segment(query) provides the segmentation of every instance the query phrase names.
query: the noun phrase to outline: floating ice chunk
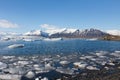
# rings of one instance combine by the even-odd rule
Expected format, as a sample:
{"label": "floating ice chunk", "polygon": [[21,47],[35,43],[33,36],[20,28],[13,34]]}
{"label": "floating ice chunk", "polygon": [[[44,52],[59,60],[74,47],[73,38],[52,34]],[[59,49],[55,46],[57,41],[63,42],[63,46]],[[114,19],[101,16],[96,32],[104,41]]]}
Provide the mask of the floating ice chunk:
{"label": "floating ice chunk", "polygon": [[44,58],[43,61],[49,61],[53,59],[50,58]]}
{"label": "floating ice chunk", "polygon": [[3,56],[3,60],[4,59],[14,58],[16,56]]}
{"label": "floating ice chunk", "polygon": [[61,67],[57,67],[56,71],[62,73],[66,74],[70,74],[70,75],[74,73],[74,70],[69,68],[65,68],[67,69]]}
{"label": "floating ice chunk", "polygon": [[70,63],[67,61],[60,61],[61,66],[62,65],[66,65]]}
{"label": "floating ice chunk", "polygon": [[7,68],[7,64],[2,62],[0,62],[0,69],[2,69]]}
{"label": "floating ice chunk", "polygon": [[64,40],[61,38],[50,38],[52,39],[48,38],[43,39],[46,41],[55,41]]}
{"label": "floating ice chunk", "polygon": [[91,59],[95,56],[85,56],[85,58],[90,59]]}
{"label": "floating ice chunk", "polygon": [[50,70],[55,68],[53,67],[52,67],[51,63],[45,63],[45,69]]}
{"label": "floating ice chunk", "polygon": [[89,64],[86,63],[77,62],[73,63],[73,65],[79,68],[85,69],[84,68]]}
{"label": "floating ice chunk", "polygon": [[35,78],[35,80],[39,80],[39,78]]}
{"label": "floating ice chunk", "polygon": [[99,52],[95,54],[98,56],[102,56],[106,54],[106,53]]}
{"label": "floating ice chunk", "polygon": [[100,64],[103,65],[104,65],[108,62],[104,61]]}
{"label": "floating ice chunk", "polygon": [[116,57],[120,57],[120,53],[118,52],[114,52],[116,53],[111,53],[111,55]]}
{"label": "floating ice chunk", "polygon": [[95,61],[96,61],[96,58],[93,58],[90,60]]}
{"label": "floating ice chunk", "polygon": [[120,53],[120,51],[115,51],[115,53]]}
{"label": "floating ice chunk", "polygon": [[104,68],[107,70],[109,70],[109,67],[105,66]]}
{"label": "floating ice chunk", "polygon": [[41,66],[37,64],[35,64],[34,63],[33,67],[37,68]]}
{"label": "floating ice chunk", "polygon": [[19,73],[19,69],[17,68],[9,68],[8,71],[9,69],[9,73],[14,74],[18,74]]}
{"label": "floating ice chunk", "polygon": [[93,70],[101,70],[99,68],[92,66],[87,66],[86,69]]}
{"label": "floating ice chunk", "polygon": [[35,72],[31,71],[27,72],[27,74],[25,76],[30,79],[34,78],[35,76]]}
{"label": "floating ice chunk", "polygon": [[29,64],[29,61],[18,61],[18,64],[25,65]]}
{"label": "floating ice chunk", "polygon": [[62,80],[60,79],[55,79],[58,80]]}
{"label": "floating ice chunk", "polygon": [[80,59],[85,60],[87,58],[85,56],[81,56]]}
{"label": "floating ice chunk", "polygon": [[115,65],[115,64],[111,62],[110,62],[106,64],[113,66]]}
{"label": "floating ice chunk", "polygon": [[20,48],[24,47],[24,44],[15,44],[8,46],[8,48]]}
{"label": "floating ice chunk", "polygon": [[45,77],[40,80],[49,80],[47,79],[49,78]]}
{"label": "floating ice chunk", "polygon": [[92,38],[90,39],[85,39],[89,41],[95,41],[99,39],[97,38]]}
{"label": "floating ice chunk", "polygon": [[5,41],[7,41],[11,39],[9,37],[5,37],[0,40]]}
{"label": "floating ice chunk", "polygon": [[29,41],[27,42],[35,41],[32,39],[23,39],[25,41]]}
{"label": "floating ice chunk", "polygon": [[0,74],[0,79],[3,80],[21,80],[21,75],[11,74]]}

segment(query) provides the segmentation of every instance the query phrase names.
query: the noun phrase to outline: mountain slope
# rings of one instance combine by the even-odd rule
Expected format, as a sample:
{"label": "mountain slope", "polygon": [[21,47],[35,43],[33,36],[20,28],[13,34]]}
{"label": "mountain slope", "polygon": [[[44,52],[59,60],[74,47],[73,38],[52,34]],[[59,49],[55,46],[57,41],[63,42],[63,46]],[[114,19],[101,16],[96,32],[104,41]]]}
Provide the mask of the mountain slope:
{"label": "mountain slope", "polygon": [[99,30],[95,29],[91,29],[93,28],[89,29],[86,29],[82,31],[78,29],[77,28],[74,32],[68,33],[63,32],[59,33],[52,34],[50,37],[51,38],[63,37],[68,38],[98,38],[108,35],[108,34]]}

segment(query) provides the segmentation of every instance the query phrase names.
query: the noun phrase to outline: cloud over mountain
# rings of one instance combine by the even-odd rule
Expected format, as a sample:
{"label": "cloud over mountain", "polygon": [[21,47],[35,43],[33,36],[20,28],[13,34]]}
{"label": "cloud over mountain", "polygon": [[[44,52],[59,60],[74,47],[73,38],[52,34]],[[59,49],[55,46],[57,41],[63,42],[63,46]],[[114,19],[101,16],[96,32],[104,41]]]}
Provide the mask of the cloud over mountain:
{"label": "cloud over mountain", "polygon": [[107,30],[106,32],[113,35],[119,35],[120,37],[120,30]]}
{"label": "cloud over mountain", "polygon": [[4,19],[0,19],[0,28],[17,28],[18,26],[18,24],[10,22],[10,21]]}

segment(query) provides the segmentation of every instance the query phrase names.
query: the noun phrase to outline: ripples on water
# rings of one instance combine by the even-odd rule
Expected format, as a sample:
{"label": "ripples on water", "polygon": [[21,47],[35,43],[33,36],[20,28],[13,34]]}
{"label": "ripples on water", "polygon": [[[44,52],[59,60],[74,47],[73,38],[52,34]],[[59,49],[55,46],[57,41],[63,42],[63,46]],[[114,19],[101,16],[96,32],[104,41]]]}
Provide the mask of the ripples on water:
{"label": "ripples on water", "polygon": [[[120,50],[120,42],[112,41],[100,41],[98,40],[94,41],[84,40],[76,39],[72,39],[70,40],[54,41],[34,41],[30,42],[20,41],[0,41],[0,54],[15,54],[19,55],[26,54],[58,54],[62,53],[66,54],[75,53],[84,53],[84,54],[86,53],[98,51],[107,51],[111,52],[116,50]],[[25,46],[23,48],[9,49],[6,47],[13,44],[24,44]]]}

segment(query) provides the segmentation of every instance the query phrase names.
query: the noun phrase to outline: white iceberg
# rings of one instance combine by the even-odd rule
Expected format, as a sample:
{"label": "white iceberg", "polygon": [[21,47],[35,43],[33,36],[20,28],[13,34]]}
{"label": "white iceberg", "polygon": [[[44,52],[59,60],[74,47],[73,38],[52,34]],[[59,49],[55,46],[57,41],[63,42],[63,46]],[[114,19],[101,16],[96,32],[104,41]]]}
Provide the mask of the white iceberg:
{"label": "white iceberg", "polygon": [[46,41],[56,41],[63,40],[63,38],[46,38],[42,40]]}
{"label": "white iceberg", "polygon": [[35,76],[35,72],[31,71],[27,72],[27,74],[25,76],[30,79],[34,78]]}
{"label": "white iceberg", "polygon": [[8,46],[8,48],[20,48],[24,47],[24,44],[15,44]]}
{"label": "white iceberg", "polygon": [[66,65],[70,63],[67,61],[60,61],[61,66],[62,65]]}
{"label": "white iceberg", "polygon": [[49,78],[45,77],[40,80],[49,80],[47,79]]}
{"label": "white iceberg", "polygon": [[0,62],[0,69],[2,69],[7,68],[7,64],[2,62]]}
{"label": "white iceberg", "polygon": [[87,66],[86,68],[90,70],[100,70],[100,69],[94,66]]}
{"label": "white iceberg", "polygon": [[73,64],[73,65],[79,68],[83,69],[89,64],[80,62],[76,62],[74,63]]}

